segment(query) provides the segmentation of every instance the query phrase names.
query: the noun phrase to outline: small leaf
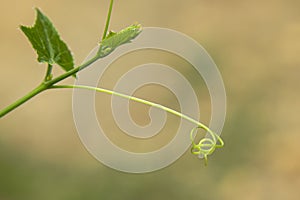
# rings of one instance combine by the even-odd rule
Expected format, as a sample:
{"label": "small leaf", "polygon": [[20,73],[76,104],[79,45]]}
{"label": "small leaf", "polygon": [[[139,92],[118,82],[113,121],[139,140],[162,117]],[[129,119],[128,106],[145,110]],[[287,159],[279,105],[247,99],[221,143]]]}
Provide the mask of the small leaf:
{"label": "small leaf", "polygon": [[51,65],[56,64],[60,65],[66,72],[74,68],[74,64],[72,55],[66,44],[61,40],[59,35],[55,28],[49,19],[38,9],[36,9],[37,15],[35,23],[33,27],[29,27],[21,26],[21,29],[27,37],[36,51],[38,55],[38,62],[45,62]]}
{"label": "small leaf", "polygon": [[141,33],[142,29],[140,24],[134,24],[116,33],[111,31],[109,33],[104,40],[100,43],[100,47],[98,51],[98,55],[101,57],[104,57],[108,55],[112,52],[118,47],[123,44],[129,43]]}

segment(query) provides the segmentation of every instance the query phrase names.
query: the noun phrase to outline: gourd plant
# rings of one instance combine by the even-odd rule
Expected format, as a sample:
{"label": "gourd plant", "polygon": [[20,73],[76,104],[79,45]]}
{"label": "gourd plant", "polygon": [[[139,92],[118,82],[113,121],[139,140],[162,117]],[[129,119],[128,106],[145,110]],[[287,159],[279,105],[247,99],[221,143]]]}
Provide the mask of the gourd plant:
{"label": "gourd plant", "polygon": [[[142,29],[141,24],[133,24],[118,32],[108,31],[114,0],[110,0],[110,4],[106,22],[102,39],[99,43],[99,48],[95,56],[82,64],[75,67],[72,54],[65,42],[62,41],[57,31],[48,17],[43,14],[40,9],[36,8],[37,14],[35,24],[31,27],[21,26],[20,28],[27,37],[38,56],[37,60],[41,63],[45,63],[47,67],[45,76],[42,82],[35,88],[27,94],[10,105],[0,111],[0,119],[4,116],[35,96],[47,90],[63,88],[75,88],[91,90],[117,96],[158,108],[182,118],[195,124],[195,128],[191,130],[190,135],[192,145],[190,153],[204,157],[206,165],[208,156],[212,154],[215,150],[217,148],[223,147],[224,143],[220,137],[206,126],[200,122],[193,119],[184,114],[169,108],[165,106],[132,96],[127,95],[114,91],[102,88],[93,87],[82,85],[59,85],[58,83],[63,80],[71,77],[76,78],[76,74],[98,60],[107,56],[120,46],[132,41],[141,33]],[[202,138],[197,144],[194,140],[195,135],[199,129],[204,129],[211,137]],[[52,70],[53,66],[59,66],[66,72],[56,77],[53,77]]]}

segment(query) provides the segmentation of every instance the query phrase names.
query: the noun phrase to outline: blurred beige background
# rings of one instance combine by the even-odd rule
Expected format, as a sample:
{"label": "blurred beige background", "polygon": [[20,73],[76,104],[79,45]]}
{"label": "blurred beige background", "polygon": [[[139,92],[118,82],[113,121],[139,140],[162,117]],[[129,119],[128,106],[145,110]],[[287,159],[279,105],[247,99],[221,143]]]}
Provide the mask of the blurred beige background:
{"label": "blurred beige background", "polygon": [[[290,200],[299,199],[300,175],[299,125],[300,101],[299,87],[300,61],[300,1],[292,0],[241,1],[193,0],[181,1],[177,0],[151,1],[136,0],[116,1],[112,18],[111,29],[118,30],[136,21],[145,26],[151,26],[171,28],[189,35],[205,47],[217,64],[223,76],[228,96],[228,107],[227,120],[222,135],[227,145],[209,158],[209,167],[204,167],[203,163],[187,152],[184,156],[171,166],[157,172],[141,175],[133,175],[117,172],[102,165],[87,152],[79,140],[72,118],[72,90],[52,91],[43,93],[8,115],[0,119],[0,200],[37,199],[150,199],[230,199],[245,200],[249,199],[262,200],[268,199],[279,200],[286,199]],[[16,1],[1,0],[0,15],[0,49],[1,63],[0,86],[0,108],[3,108],[36,86],[44,76],[45,67],[36,62],[36,55],[27,40],[18,28],[19,24],[32,25],[35,17],[33,7],[40,7],[53,22],[64,40],[68,43],[74,54],[76,63],[81,63],[91,49],[95,47],[101,36],[109,2],[102,0],[73,1],[69,0],[36,1],[30,0]],[[136,107],[134,111],[136,118],[141,115],[141,124],[147,122],[146,108]],[[210,113],[208,98],[200,97],[207,115],[204,119],[206,123]],[[170,63],[179,63],[170,59],[167,54],[165,58]],[[154,58],[165,59],[150,51]],[[144,93],[150,97],[154,94],[149,87],[150,93]],[[169,103],[176,108],[177,104],[173,101]],[[73,79],[64,82],[72,84]],[[58,68],[55,73],[62,73]],[[173,130],[170,125],[170,135]]]}

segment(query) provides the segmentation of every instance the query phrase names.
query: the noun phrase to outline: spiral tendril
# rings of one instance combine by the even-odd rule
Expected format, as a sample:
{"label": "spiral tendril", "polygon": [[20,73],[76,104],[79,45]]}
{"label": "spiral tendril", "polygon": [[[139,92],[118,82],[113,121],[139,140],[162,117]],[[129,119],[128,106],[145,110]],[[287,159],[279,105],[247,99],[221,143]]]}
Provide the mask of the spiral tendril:
{"label": "spiral tendril", "polygon": [[[192,144],[191,153],[195,155],[201,155],[204,157],[206,166],[208,163],[208,156],[212,154],[215,150],[216,148],[220,148],[224,146],[224,143],[220,136],[215,133],[206,126],[200,122],[190,117],[172,109],[162,105],[148,101],[143,99],[128,95],[124,94],[111,90],[96,87],[80,85],[57,85],[49,87],[52,89],[59,88],[70,88],[85,89],[104,93],[117,96],[137,102],[141,103],[158,108],[170,113],[187,120],[197,125],[196,127],[191,130],[190,134],[190,138],[192,142]],[[202,129],[206,131],[209,134],[210,138],[207,137],[202,139],[198,143],[195,143],[195,134],[197,133],[198,129]]]}
{"label": "spiral tendril", "polygon": [[[208,128],[204,126],[200,126],[200,125],[191,130],[190,134],[190,138],[192,142],[191,153],[195,155],[203,156],[205,161],[205,166],[207,166],[208,162],[208,156],[212,154],[216,149],[216,148],[220,148],[224,146],[224,143],[220,136],[213,132]],[[198,131],[198,129],[202,129],[208,132],[210,136],[210,138],[202,138],[197,144],[195,141],[195,137]]]}

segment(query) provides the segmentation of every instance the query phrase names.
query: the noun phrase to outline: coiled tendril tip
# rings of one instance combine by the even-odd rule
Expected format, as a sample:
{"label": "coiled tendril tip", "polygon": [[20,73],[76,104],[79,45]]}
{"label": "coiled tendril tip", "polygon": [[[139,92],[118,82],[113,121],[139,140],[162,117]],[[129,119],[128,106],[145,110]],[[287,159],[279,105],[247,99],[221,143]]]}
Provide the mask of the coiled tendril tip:
{"label": "coiled tendril tip", "polygon": [[[220,136],[213,132],[208,128],[206,126],[200,125],[191,130],[190,134],[190,138],[192,142],[191,153],[195,155],[203,156],[203,157],[205,161],[205,166],[207,166],[208,162],[208,156],[212,154],[216,149],[216,148],[220,148],[224,146],[224,143]],[[211,138],[202,138],[198,143],[195,143],[195,137],[197,133],[198,129],[202,129],[208,132]]]}

